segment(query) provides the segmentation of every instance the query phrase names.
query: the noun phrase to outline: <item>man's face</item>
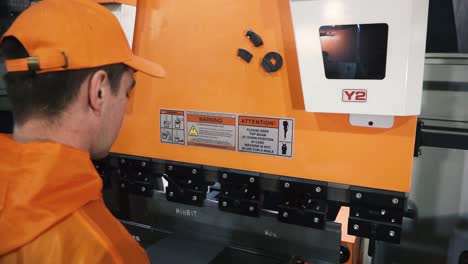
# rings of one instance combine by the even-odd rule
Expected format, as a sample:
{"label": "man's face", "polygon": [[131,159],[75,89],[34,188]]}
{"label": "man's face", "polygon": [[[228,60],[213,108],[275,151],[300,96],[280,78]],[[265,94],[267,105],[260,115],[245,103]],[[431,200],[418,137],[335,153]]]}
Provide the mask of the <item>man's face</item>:
{"label": "man's face", "polygon": [[108,153],[111,147],[115,141],[119,133],[125,114],[130,94],[135,85],[134,72],[133,70],[129,69],[122,76],[117,95],[111,94],[110,90],[106,92],[112,96],[107,96],[103,109],[101,124],[96,139],[95,146],[91,153],[91,157],[94,159],[99,159],[105,157]]}

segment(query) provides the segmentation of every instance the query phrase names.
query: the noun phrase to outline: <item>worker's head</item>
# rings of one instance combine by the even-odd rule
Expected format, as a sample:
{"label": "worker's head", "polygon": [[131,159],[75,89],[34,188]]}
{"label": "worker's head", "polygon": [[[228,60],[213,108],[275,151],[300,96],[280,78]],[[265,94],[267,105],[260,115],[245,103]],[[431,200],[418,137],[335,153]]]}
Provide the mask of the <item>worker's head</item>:
{"label": "worker's head", "polygon": [[88,0],[46,0],[25,11],[14,23],[1,40],[0,48],[4,56],[7,69],[5,77],[8,95],[12,103],[16,129],[26,125],[30,122],[39,120],[47,126],[57,129],[67,129],[74,132],[70,136],[87,138],[89,152],[93,158],[100,158],[106,155],[118,135],[126,109],[129,95],[135,85],[134,72],[140,71],[155,77],[164,77],[164,71],[161,66],[145,60],[132,54],[126,38],[116,18],[104,8]]}
{"label": "worker's head", "polygon": [[[15,121],[15,126],[20,127],[31,120],[41,120],[46,124],[61,129],[61,125],[67,121],[73,121],[80,122],[84,131],[93,133],[90,144],[90,152],[93,157],[99,158],[106,154],[117,137],[124,115],[129,95],[135,84],[134,76],[134,70],[122,63],[76,70],[50,72],[39,74],[31,71],[13,72],[7,73],[4,78],[7,85],[7,91],[12,104]],[[3,40],[2,49],[5,59],[17,59],[29,57],[27,51],[17,39],[10,37]]]}

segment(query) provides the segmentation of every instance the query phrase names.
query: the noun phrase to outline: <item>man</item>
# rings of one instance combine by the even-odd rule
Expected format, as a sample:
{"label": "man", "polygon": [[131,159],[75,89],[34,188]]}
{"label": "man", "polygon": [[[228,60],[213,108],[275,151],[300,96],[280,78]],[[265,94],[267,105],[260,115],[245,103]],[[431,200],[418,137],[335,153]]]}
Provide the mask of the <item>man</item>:
{"label": "man", "polygon": [[0,45],[8,72],[5,77],[8,93],[12,103],[15,122],[14,135],[0,135],[0,263],[149,263],[145,252],[106,208],[101,196],[102,182],[90,160],[105,157],[118,134],[126,109],[127,101],[135,82],[133,75],[136,70],[155,77],[163,77],[165,73],[161,66],[133,55],[118,21],[108,10],[89,0],[45,0],[24,11],[0,40]]}

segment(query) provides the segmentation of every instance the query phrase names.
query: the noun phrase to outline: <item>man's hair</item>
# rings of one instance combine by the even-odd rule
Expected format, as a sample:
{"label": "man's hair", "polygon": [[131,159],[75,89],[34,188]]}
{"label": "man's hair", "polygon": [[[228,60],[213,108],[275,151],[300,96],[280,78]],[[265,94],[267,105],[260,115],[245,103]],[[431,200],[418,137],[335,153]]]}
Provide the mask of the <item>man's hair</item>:
{"label": "man's hair", "polygon": [[[119,85],[124,72],[130,69],[126,65],[119,63],[99,67],[76,70],[61,71],[38,74],[32,71],[20,72],[10,72],[5,74],[4,78],[7,88],[7,92],[13,108],[15,123],[20,125],[34,117],[40,117],[52,121],[67,109],[67,108],[78,96],[81,84],[85,81],[88,76],[100,70],[104,70],[108,75],[111,87],[111,91],[114,96],[118,93]],[[29,57],[28,53],[22,44],[14,37],[5,38],[0,48],[1,53],[5,59],[16,59]]]}

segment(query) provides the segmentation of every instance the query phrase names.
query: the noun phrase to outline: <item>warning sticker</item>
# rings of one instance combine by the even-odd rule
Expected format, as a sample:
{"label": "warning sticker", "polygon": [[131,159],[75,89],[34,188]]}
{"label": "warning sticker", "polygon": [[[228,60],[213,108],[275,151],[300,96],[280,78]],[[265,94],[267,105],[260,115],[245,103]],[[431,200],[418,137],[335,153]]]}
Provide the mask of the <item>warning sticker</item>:
{"label": "warning sticker", "polygon": [[231,150],[236,150],[236,115],[231,114],[199,112],[187,112],[186,119],[187,117],[187,144],[193,146],[198,146]]}
{"label": "warning sticker", "polygon": [[200,136],[199,135],[198,132],[195,127],[196,126],[192,126],[192,127],[189,132],[189,136],[196,137]]}
{"label": "warning sticker", "polygon": [[292,119],[258,117],[244,116],[238,116],[239,142],[239,146],[238,150],[241,152],[245,152],[256,153],[288,157],[292,157],[292,152],[294,128],[294,123]]}
{"label": "warning sticker", "polygon": [[172,110],[160,109],[160,128],[161,142],[164,143],[174,144],[178,144],[185,145],[185,127],[184,116],[185,112],[178,110]]}

